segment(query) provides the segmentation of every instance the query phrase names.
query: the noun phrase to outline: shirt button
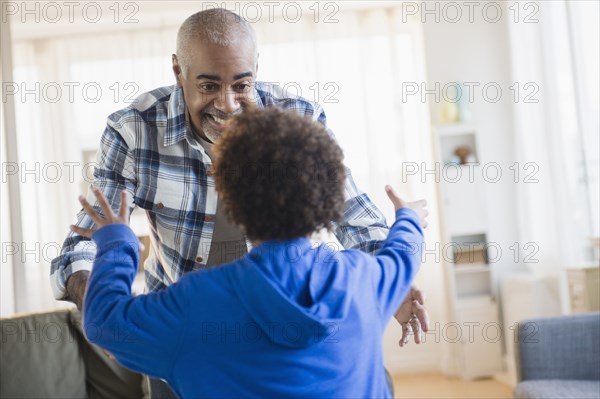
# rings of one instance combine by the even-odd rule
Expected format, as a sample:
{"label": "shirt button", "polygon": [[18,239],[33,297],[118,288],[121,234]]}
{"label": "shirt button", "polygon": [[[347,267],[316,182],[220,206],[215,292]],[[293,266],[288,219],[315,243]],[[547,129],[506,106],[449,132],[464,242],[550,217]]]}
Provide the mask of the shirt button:
{"label": "shirt button", "polygon": [[205,218],[205,220],[209,222],[214,221],[215,217],[212,215],[207,215]]}
{"label": "shirt button", "polygon": [[158,202],[160,203],[156,204],[156,208],[158,209],[162,209],[164,208],[164,204],[162,202]]}
{"label": "shirt button", "polygon": [[200,256],[199,255],[196,259],[196,263],[197,262],[199,263],[203,261],[203,258]]}

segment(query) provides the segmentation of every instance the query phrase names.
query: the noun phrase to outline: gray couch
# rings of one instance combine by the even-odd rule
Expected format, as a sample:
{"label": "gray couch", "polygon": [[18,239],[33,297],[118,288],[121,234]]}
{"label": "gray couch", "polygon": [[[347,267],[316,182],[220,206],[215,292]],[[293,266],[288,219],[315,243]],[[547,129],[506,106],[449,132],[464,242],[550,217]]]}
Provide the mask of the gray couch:
{"label": "gray couch", "polygon": [[590,313],[552,318],[527,320],[520,323],[516,355],[517,371],[519,382],[514,391],[514,398],[600,398],[600,313]]}
{"label": "gray couch", "polygon": [[83,335],[80,312],[74,309],[18,316],[11,318],[0,319],[0,398],[58,398],[89,399],[104,398],[145,398],[148,394],[141,375],[125,369],[109,358],[96,346],[89,343]]}

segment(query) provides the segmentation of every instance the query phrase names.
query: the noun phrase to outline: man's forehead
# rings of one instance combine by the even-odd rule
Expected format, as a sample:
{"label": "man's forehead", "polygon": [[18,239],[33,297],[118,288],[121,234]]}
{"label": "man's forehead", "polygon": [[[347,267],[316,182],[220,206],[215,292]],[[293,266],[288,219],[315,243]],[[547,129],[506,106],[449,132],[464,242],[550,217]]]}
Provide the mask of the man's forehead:
{"label": "man's forehead", "polygon": [[194,53],[199,53],[218,54],[229,53],[242,55],[251,54],[253,55],[257,53],[256,43],[248,37],[240,37],[230,41],[226,44],[213,43],[212,41],[198,37],[190,40],[183,50],[189,52],[191,56]]}
{"label": "man's forehead", "polygon": [[190,60],[191,68],[209,69],[213,69],[213,71],[208,70],[204,71],[197,71],[198,73],[203,72],[213,72],[217,75],[222,70],[237,66],[245,70],[236,71],[236,73],[241,73],[254,67],[257,59],[257,53],[255,47],[250,45],[232,46],[225,47],[221,46],[201,43],[198,45],[188,47],[188,51],[187,58]]}

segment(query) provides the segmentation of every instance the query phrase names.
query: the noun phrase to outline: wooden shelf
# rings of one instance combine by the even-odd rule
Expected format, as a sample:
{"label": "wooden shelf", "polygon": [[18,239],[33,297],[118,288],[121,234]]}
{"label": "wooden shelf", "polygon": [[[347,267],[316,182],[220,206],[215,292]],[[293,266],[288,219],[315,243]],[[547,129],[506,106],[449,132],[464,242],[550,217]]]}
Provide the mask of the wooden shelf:
{"label": "wooden shelf", "polygon": [[478,264],[464,265],[466,264],[456,266],[455,264],[454,266],[454,270],[456,274],[478,273],[485,272],[490,272],[490,267],[486,264],[480,263],[476,263]]}
{"label": "wooden shelf", "polygon": [[490,295],[471,295],[467,296],[457,297],[457,307],[462,308],[468,308],[495,305],[494,298]]}

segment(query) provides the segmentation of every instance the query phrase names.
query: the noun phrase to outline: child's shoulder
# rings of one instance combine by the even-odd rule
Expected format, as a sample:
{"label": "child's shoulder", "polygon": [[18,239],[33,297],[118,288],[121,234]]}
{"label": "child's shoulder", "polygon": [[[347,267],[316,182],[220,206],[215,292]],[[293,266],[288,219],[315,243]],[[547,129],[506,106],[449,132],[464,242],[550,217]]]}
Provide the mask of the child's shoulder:
{"label": "child's shoulder", "polygon": [[338,245],[333,245],[329,243],[324,243],[315,248],[315,264],[332,265],[340,265],[347,268],[361,270],[362,267],[367,265],[372,266],[376,261],[375,257],[365,252],[355,249],[345,249]]}

